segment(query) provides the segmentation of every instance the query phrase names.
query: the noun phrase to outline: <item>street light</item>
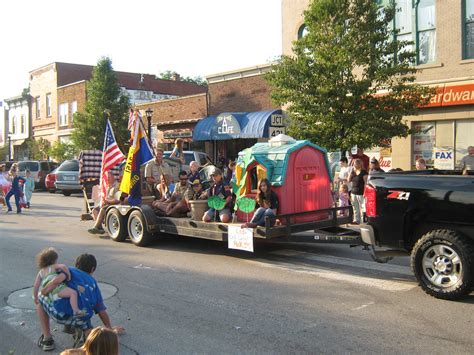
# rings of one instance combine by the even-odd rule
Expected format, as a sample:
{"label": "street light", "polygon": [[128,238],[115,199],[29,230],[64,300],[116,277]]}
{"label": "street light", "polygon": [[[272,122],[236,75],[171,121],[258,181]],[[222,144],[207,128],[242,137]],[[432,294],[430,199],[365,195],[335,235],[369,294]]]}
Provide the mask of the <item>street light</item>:
{"label": "street light", "polygon": [[153,109],[152,111],[149,107],[145,112],[148,123],[148,138],[150,145],[151,143],[151,121],[153,113]]}

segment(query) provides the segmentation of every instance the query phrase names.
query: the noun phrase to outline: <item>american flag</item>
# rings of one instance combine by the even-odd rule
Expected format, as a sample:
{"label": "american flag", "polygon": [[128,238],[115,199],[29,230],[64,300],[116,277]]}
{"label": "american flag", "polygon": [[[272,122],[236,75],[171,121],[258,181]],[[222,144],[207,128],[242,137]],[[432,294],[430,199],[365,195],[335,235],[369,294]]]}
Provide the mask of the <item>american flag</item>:
{"label": "american flag", "polygon": [[116,142],[111,125],[109,120],[107,120],[104,142],[104,146],[102,158],[101,171],[100,191],[101,205],[105,201],[108,185],[107,172],[113,168],[114,166],[123,161],[125,157],[120,150]]}
{"label": "american flag", "polygon": [[138,117],[140,120],[142,116],[138,110],[134,111],[132,108],[130,111],[128,125],[128,130],[132,131],[134,126],[135,121]]}

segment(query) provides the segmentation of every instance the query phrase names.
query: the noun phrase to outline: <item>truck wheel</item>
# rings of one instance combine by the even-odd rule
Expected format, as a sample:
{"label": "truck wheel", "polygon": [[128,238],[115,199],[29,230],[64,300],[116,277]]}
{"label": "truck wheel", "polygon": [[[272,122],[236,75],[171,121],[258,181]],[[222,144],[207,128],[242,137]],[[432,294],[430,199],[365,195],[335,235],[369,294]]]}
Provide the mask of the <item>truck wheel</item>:
{"label": "truck wheel", "polygon": [[412,269],[422,289],[428,294],[437,298],[452,300],[461,298],[469,293],[474,285],[474,246],[470,240],[456,232],[451,230],[433,230],[422,237],[414,246],[411,256],[411,263]]}
{"label": "truck wheel", "polygon": [[129,236],[133,244],[143,247],[149,245],[152,238],[152,234],[148,232],[146,223],[143,216],[141,212],[136,210],[129,215],[128,224],[128,228]]}
{"label": "truck wheel", "polygon": [[70,196],[71,194],[71,192],[69,191],[64,191],[61,193],[65,196]]}
{"label": "truck wheel", "polygon": [[127,235],[127,229],[126,224],[124,218],[119,211],[113,208],[108,211],[106,218],[106,228],[108,233],[112,240],[117,241],[115,242],[120,242],[124,241]]}

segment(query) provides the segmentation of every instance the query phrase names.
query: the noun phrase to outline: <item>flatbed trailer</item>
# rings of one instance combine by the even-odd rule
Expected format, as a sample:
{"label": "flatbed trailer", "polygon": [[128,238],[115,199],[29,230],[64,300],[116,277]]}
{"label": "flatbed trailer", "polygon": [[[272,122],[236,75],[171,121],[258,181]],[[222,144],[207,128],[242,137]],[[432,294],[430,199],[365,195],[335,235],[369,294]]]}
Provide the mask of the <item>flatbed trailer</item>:
{"label": "flatbed trailer", "polygon": [[[188,217],[179,218],[158,216],[150,205],[135,206],[116,205],[109,206],[106,213],[105,224],[106,230],[113,241],[121,242],[129,238],[136,246],[147,246],[154,240],[165,234],[186,237],[198,238],[225,242],[228,241],[229,226],[241,226],[242,222],[236,223],[205,222],[193,220]],[[265,226],[252,229],[253,240],[277,240],[307,243],[335,243],[365,246],[359,230],[347,226],[352,220],[352,209],[348,207],[333,208],[289,214],[279,215],[273,218],[280,220],[282,225],[273,225],[271,219],[267,217]],[[294,222],[299,218],[304,218],[305,222]],[[310,231],[315,233],[301,233]],[[312,220],[311,216],[316,216]]]}

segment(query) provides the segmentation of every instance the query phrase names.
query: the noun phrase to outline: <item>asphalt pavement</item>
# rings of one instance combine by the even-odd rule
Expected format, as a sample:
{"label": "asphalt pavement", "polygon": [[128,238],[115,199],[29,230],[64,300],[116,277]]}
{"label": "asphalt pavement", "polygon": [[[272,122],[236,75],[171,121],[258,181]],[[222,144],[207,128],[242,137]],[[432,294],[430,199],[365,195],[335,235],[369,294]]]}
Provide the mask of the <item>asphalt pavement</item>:
{"label": "asphalt pavement", "polygon": [[[139,248],[129,242],[115,243],[107,235],[91,235],[86,232],[92,222],[80,222],[83,199],[78,195],[69,197],[41,192],[33,195],[32,208],[21,215],[0,213],[0,354],[42,354],[35,344],[41,333],[31,297],[31,288],[36,274],[35,255],[44,247],[53,246],[59,250],[60,262],[73,265],[77,255],[86,252],[96,255],[99,265],[94,277],[100,282],[113,324],[125,326],[126,331],[120,338],[121,354],[252,353],[427,353],[472,353],[474,346],[474,294],[459,302],[438,300],[423,293],[412,276],[407,257],[398,258],[386,264],[374,263],[366,251],[341,245],[277,243],[257,243],[254,254],[228,249],[225,243],[181,237],[166,236],[147,248]],[[61,327],[52,322],[57,353],[72,346],[72,337],[61,332]],[[99,326],[100,320],[95,316],[94,324]]]}

